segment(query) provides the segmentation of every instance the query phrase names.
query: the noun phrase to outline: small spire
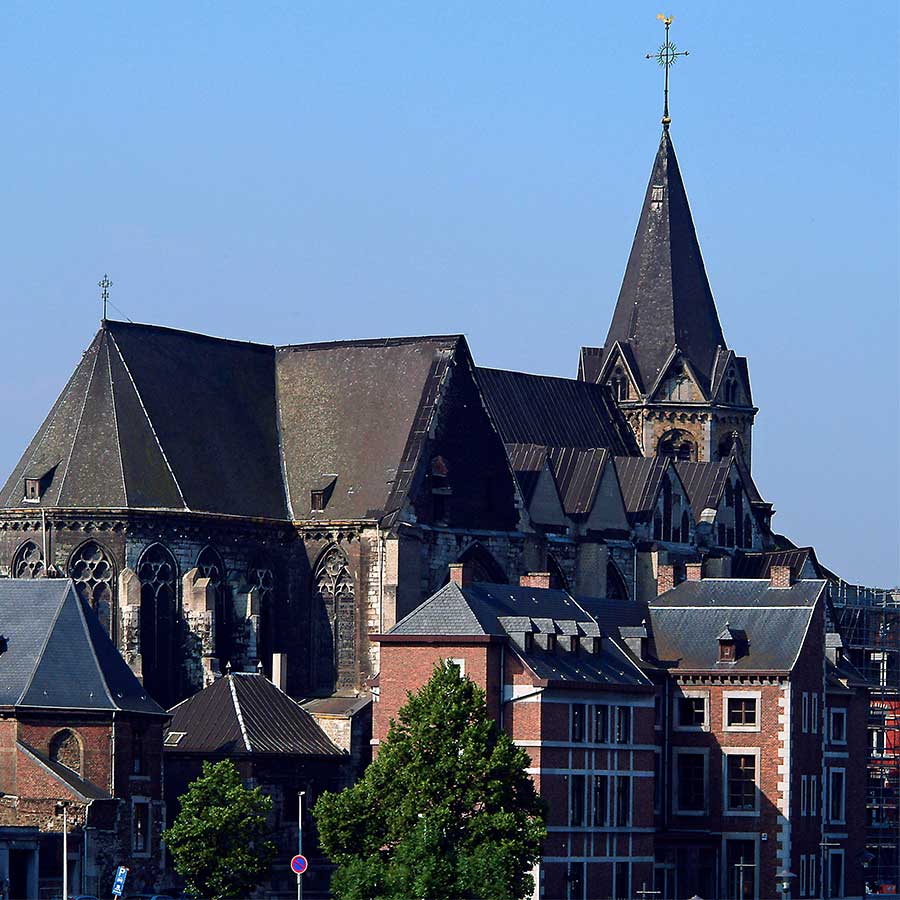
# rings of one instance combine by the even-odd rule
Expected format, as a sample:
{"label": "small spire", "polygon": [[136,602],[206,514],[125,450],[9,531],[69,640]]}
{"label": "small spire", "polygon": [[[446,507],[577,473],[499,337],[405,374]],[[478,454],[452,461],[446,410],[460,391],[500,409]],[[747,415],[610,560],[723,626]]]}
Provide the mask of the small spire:
{"label": "small spire", "polygon": [[101,289],[101,296],[103,307],[102,321],[104,324],[107,320],[107,309],[109,298],[109,289],[113,284],[109,278],[108,274],[104,274],[103,278],[98,283],[98,285]]}
{"label": "small spire", "polygon": [[258,659],[256,667],[256,671],[258,675],[264,675],[264,669],[262,661]]}
{"label": "small spire", "polygon": [[232,668],[230,660],[226,662],[225,671],[225,675],[230,675],[232,670]]}
{"label": "small spire", "polygon": [[658,13],[657,18],[663,22],[665,27],[665,43],[661,45],[656,53],[648,53],[645,58],[650,59],[655,58],[660,66],[664,68],[664,110],[662,119],[663,129],[668,130],[670,122],[668,99],[669,89],[669,68],[676,63],[678,57],[689,55],[689,51],[678,51],[676,45],[669,40],[669,30],[674,17]]}

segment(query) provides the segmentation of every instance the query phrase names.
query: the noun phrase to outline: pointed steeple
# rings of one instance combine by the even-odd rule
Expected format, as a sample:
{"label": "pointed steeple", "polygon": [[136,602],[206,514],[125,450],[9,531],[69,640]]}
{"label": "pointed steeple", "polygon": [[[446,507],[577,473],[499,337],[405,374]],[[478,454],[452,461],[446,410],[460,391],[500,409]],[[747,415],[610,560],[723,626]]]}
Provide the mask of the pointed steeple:
{"label": "pointed steeple", "polygon": [[616,341],[627,345],[638,368],[644,391],[648,391],[676,347],[681,352],[708,387],[712,375],[718,347],[726,346],[696,235],[686,194],[668,127],[664,127],[619,296],[605,345],[605,355],[610,354]]}

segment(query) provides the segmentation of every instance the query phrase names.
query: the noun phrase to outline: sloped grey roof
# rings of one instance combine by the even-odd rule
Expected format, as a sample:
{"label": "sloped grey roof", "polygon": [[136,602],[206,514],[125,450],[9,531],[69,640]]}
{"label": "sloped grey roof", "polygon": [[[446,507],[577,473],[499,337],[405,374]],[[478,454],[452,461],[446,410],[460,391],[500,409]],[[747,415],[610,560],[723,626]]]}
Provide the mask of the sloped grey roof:
{"label": "sloped grey roof", "polygon": [[601,480],[605,465],[610,458],[609,452],[605,449],[564,447],[566,448],[550,448],[550,455],[556,480],[566,514],[572,516],[585,516],[591,512]]}
{"label": "sloped grey roof", "polygon": [[[786,672],[791,670],[797,658],[817,604],[824,595],[825,581],[802,581],[783,589],[771,588],[768,581],[737,579],[704,579],[700,581],[686,581],[650,602],[649,610],[655,656],[662,663],[674,664],[677,669],[689,670]],[[734,663],[719,663],[718,638],[727,627],[732,633],[742,635],[743,650]]]}
{"label": "sloped grey roof", "polygon": [[258,754],[279,754],[309,756],[339,756],[344,755],[325,734],[312,716],[286,694],[260,674],[234,673],[218,679],[201,691],[172,708],[168,732],[185,734],[177,744],[164,749],[171,753],[199,753],[233,755]]}
{"label": "sloped grey roof", "polygon": [[17,743],[18,748],[53,777],[65,785],[77,795],[86,800],[94,800],[111,799],[109,792],[80,776],[68,767],[48,758],[45,754],[20,739]]}
{"label": "sloped grey roof", "polygon": [[691,505],[695,520],[699,521],[703,510],[708,508],[717,509],[722,496],[731,466],[731,459],[717,462],[696,462],[676,461],[675,466],[680,476]]}
{"label": "sloped grey roof", "polygon": [[60,579],[1,579],[0,584],[0,633],[5,641],[5,648],[0,654],[0,705],[36,708],[132,712],[159,715],[166,714],[150,697],[124,661],[93,612],[78,598],[71,581]]}
{"label": "sloped grey roof", "polygon": [[652,513],[664,474],[670,463],[667,459],[660,457],[629,457],[615,456],[615,463],[626,509],[630,517],[637,519],[647,517]]}

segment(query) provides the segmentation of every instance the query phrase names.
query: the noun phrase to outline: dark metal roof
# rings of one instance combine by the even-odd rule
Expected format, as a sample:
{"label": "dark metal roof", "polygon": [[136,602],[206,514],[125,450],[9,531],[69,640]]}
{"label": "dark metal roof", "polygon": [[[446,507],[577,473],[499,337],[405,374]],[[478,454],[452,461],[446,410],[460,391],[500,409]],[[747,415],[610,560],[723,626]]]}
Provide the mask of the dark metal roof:
{"label": "dark metal roof", "polygon": [[506,451],[526,506],[530,504],[537,486],[541,472],[548,463],[548,448],[542,445],[530,444],[505,444]]}
{"label": "dark metal roof", "polygon": [[693,462],[675,461],[675,467],[681,479],[690,502],[695,520],[699,521],[703,510],[709,508],[718,509],[732,463],[731,459],[717,462]]}
{"label": "dark metal roof", "polygon": [[630,347],[646,389],[652,385],[675,347],[685,355],[703,382],[703,389],[708,390],[718,347],[726,347],[696,235],[684,186],[668,129],[664,129],[652,171],[621,289],[605,344],[607,354],[617,341]]}
{"label": "dark metal roof", "polygon": [[812,547],[782,550],[764,551],[739,551],[734,558],[732,572],[735,578],[769,579],[772,566],[789,566],[794,579],[802,578],[804,569],[809,562],[818,577],[825,578],[835,578],[830,572],[819,564]]}
{"label": "dark metal roof", "polygon": [[631,517],[645,517],[652,513],[664,474],[670,464],[670,460],[660,457],[629,457],[615,456],[615,463],[626,509]]}
{"label": "dark metal roof", "polygon": [[229,755],[274,754],[325,756],[339,756],[343,753],[332,743],[309,713],[262,675],[246,673],[227,674],[173,708],[168,732],[185,735],[174,745],[165,747],[167,752]]}
{"label": "dark metal roof", "polygon": [[17,580],[4,578],[0,583],[0,633],[6,645],[0,655],[0,705],[40,708],[131,712],[165,716],[164,711],[150,698],[120,655],[94,613],[78,598],[71,581],[60,579]]}
{"label": "dark metal roof", "polygon": [[[704,579],[700,581],[686,581],[649,603],[654,652],[658,660],[684,670],[788,672],[793,668],[817,605],[824,595],[825,581],[802,581],[783,589],[771,588],[768,581],[737,579]],[[719,663],[718,636],[728,627],[734,634],[743,634],[742,651],[734,663]]]}
{"label": "dark metal roof", "polygon": [[609,452],[604,449],[589,449],[566,447],[550,448],[550,456],[556,481],[566,514],[570,516],[580,516],[589,514],[592,510],[605,466],[610,458]]}
{"label": "dark metal roof", "polygon": [[633,433],[605,386],[569,379],[477,367],[477,379],[489,411],[504,443],[580,448],[604,448],[621,455],[640,454]]}

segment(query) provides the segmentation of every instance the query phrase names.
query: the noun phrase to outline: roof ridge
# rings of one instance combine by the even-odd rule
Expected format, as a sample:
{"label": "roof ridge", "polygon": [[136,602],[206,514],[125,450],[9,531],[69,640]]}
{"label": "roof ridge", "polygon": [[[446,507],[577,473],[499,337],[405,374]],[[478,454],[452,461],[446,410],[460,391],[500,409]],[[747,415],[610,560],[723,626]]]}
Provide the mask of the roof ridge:
{"label": "roof ridge", "polygon": [[[82,603],[76,592],[73,584],[70,590],[75,595],[76,609],[91,655],[105,692],[109,701],[115,709],[121,709],[121,706],[112,695],[103,666],[101,664],[97,655],[95,646],[90,634],[86,619],[86,613]],[[52,634],[56,626],[55,620],[48,634]],[[65,598],[69,597],[68,591]]]}
{"label": "roof ridge", "polygon": [[335,349],[348,346],[371,347],[399,346],[422,342],[456,342],[466,337],[461,333],[446,334],[376,338],[342,339],[326,341],[279,345],[273,346],[276,352],[299,350]]}
{"label": "roof ridge", "polygon": [[184,336],[211,342],[224,343],[246,348],[262,351],[272,351],[276,345],[249,341],[242,341],[237,339],[221,337],[193,331],[155,324],[130,322],[124,322],[117,320],[105,320],[102,329],[111,332],[118,329],[129,330],[138,330],[142,329]]}
{"label": "roof ridge", "polygon": [[233,676],[229,674],[224,677],[227,679],[237,719],[241,733],[247,752],[252,752],[252,747],[248,735],[234,681]]}
{"label": "roof ridge", "polygon": [[124,469],[124,460],[122,454],[122,447],[119,433],[118,414],[116,406],[116,402],[114,386],[114,381],[111,368],[111,357],[109,347],[110,336],[106,343],[107,355],[107,369],[109,378],[110,392],[110,403],[112,408],[116,447],[120,466],[123,490],[124,504],[126,508],[129,506],[128,495],[128,489]]}
{"label": "roof ridge", "polygon": [[[121,362],[124,368],[136,397],[165,464],[184,506],[185,510],[190,511],[190,507],[185,498],[180,485],[150,417],[134,378],[114,335],[109,335],[112,341]],[[113,404],[115,408],[115,401],[113,397]]]}

